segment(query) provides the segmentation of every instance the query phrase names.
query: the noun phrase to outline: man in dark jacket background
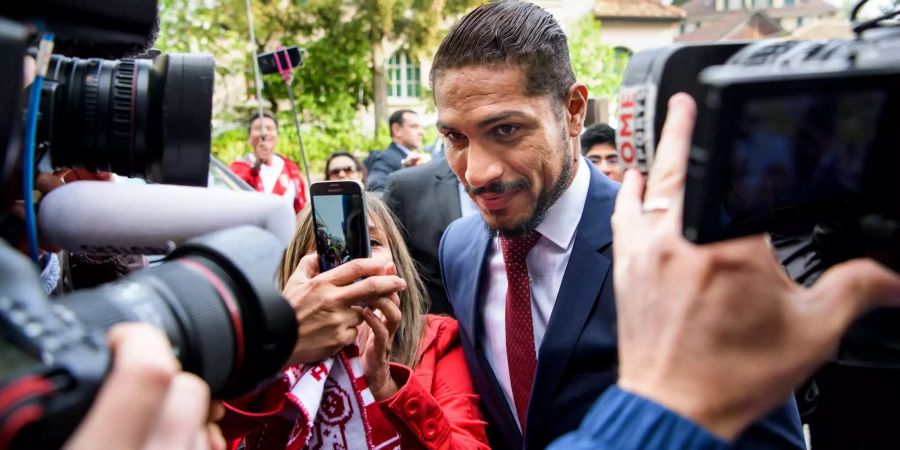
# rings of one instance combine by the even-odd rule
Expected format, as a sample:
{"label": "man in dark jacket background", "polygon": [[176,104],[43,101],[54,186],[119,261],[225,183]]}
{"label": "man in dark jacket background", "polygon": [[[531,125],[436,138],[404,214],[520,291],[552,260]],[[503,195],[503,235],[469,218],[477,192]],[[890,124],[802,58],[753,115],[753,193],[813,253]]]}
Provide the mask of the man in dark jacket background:
{"label": "man in dark jacket background", "polygon": [[417,152],[422,148],[424,135],[422,126],[417,113],[411,110],[396,110],[389,118],[392,142],[385,150],[373,154],[367,177],[367,189],[371,191],[384,191],[386,180],[388,175],[402,168],[415,166],[423,162],[427,162],[427,157]]}

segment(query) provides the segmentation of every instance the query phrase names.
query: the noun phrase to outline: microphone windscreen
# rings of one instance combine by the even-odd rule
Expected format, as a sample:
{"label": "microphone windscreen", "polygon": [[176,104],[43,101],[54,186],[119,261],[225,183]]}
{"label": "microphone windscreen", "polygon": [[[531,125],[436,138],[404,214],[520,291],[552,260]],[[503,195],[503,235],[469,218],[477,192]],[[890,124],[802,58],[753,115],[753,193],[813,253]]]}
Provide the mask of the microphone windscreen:
{"label": "microphone windscreen", "polygon": [[38,224],[43,237],[50,243],[72,252],[92,254],[164,254],[189,239],[215,231],[241,225],[257,226],[272,233],[286,246],[290,241],[294,230],[296,217],[290,199],[269,194],[169,185],[124,184],[89,181],[79,181],[56,188],[45,196],[39,205]]}

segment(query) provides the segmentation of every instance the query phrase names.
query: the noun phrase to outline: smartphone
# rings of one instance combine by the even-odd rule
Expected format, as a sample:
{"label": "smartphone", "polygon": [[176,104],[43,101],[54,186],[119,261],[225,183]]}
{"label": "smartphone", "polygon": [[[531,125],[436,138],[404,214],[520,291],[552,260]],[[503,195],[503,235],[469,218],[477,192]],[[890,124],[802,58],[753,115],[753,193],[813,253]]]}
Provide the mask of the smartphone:
{"label": "smartphone", "polygon": [[[291,68],[295,69],[303,66],[306,53],[306,49],[295,47],[288,47],[288,48],[272,52],[262,53],[257,56],[258,65],[262,74],[273,74],[279,72],[278,66],[281,65],[283,68],[288,67],[288,59]],[[279,60],[276,62],[276,57]]]}
{"label": "smartphone", "polygon": [[319,267],[321,273],[354,259],[370,257],[370,242],[363,187],[356,181],[326,181],[312,184],[310,189]]}

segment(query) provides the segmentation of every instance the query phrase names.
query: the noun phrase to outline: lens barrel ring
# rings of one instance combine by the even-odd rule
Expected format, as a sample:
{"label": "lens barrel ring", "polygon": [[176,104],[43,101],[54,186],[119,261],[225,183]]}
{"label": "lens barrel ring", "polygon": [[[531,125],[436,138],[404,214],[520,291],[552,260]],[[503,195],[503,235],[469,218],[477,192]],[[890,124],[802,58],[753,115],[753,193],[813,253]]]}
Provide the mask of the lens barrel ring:
{"label": "lens barrel ring", "polygon": [[[96,145],[96,140],[100,134],[100,118],[98,113],[100,108],[100,74],[103,68],[100,60],[87,60],[85,68],[82,88],[82,95],[81,108],[83,129],[82,136],[91,143],[92,146]],[[70,74],[74,76],[78,73],[74,69]]]}
{"label": "lens barrel ring", "polygon": [[[111,134],[112,144],[116,157],[124,152],[131,158],[133,145],[133,127],[134,123],[133,112],[135,104],[135,85],[137,70],[135,59],[122,59],[115,70],[112,88],[113,93],[112,98]],[[133,161],[129,161],[128,167],[133,167]]]}

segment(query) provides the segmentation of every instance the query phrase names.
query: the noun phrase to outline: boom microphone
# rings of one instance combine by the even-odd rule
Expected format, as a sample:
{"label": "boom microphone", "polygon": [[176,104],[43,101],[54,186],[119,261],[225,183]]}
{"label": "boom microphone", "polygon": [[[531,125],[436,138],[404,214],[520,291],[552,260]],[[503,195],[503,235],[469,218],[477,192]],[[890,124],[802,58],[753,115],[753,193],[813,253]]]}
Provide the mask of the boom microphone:
{"label": "boom microphone", "polygon": [[44,197],[40,204],[38,224],[43,237],[50,243],[69,251],[90,254],[165,254],[189,239],[218,230],[243,225],[251,225],[267,230],[278,238],[285,246],[290,242],[295,224],[295,214],[289,199],[269,194],[229,191],[203,188],[167,185],[120,184],[94,181],[79,181],[56,188]]}

